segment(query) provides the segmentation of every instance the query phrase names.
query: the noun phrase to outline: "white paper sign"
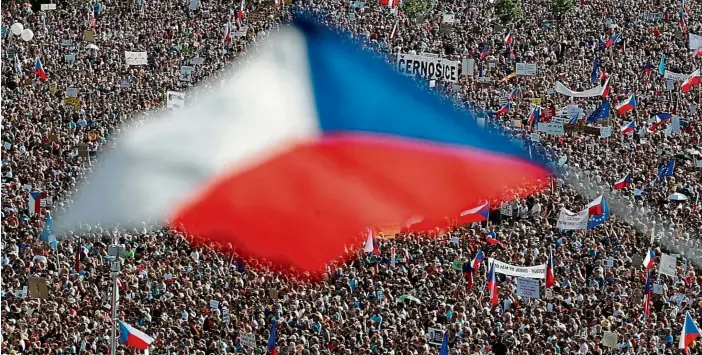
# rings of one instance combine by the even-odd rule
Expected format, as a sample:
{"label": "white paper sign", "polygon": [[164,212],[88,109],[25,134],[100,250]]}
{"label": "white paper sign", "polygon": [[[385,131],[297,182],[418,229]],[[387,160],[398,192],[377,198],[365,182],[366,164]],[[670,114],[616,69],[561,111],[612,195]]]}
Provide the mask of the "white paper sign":
{"label": "white paper sign", "polygon": [[474,77],[475,59],[471,58],[470,58],[464,58],[462,62],[461,74],[465,76]]}
{"label": "white paper sign", "polygon": [[562,123],[550,122],[540,122],[539,121],[537,130],[544,133],[557,136],[563,136],[564,134],[564,126]]}
{"label": "white paper sign", "polygon": [[538,133],[531,133],[530,138],[531,141],[534,142],[540,142],[540,135],[539,137]]}
{"label": "white paper sign", "polygon": [[192,82],[192,74],[194,70],[194,66],[181,66],[180,71],[179,77],[180,81]]}
{"label": "white paper sign", "polygon": [[526,76],[533,76],[537,75],[537,64],[535,63],[517,63],[516,66],[516,73],[517,75]]}
{"label": "white paper sign", "polygon": [[222,313],[222,318],[223,322],[228,323],[229,323],[230,319],[230,314],[228,308],[223,308]]}
{"label": "white paper sign", "polygon": [[190,0],[189,3],[189,10],[193,11],[198,9],[199,5],[199,0]]}
{"label": "white paper sign", "polygon": [[185,93],[181,92],[173,91],[168,91],[167,94],[167,108],[183,108],[185,104]]}
{"label": "white paper sign", "polygon": [[66,89],[66,97],[78,97],[78,88],[74,88],[70,87]]}
{"label": "white paper sign", "polygon": [[135,52],[125,51],[125,55],[126,63],[128,66],[132,66],[145,65],[148,63],[147,58],[147,52]]}
{"label": "white paper sign", "polygon": [[560,214],[558,218],[556,228],[564,230],[583,230],[587,228],[587,224],[589,215],[588,209],[585,209],[577,213],[574,213],[562,207]]}
{"label": "white paper sign", "polygon": [[569,104],[567,107],[567,118],[570,119],[575,116],[578,116],[580,111],[580,109],[579,105],[575,104]]}
{"label": "white paper sign", "polygon": [[441,329],[433,328],[428,328],[427,335],[428,343],[430,344],[437,345],[441,346],[443,341],[443,333],[444,333]]}
{"label": "white paper sign", "polygon": [[679,73],[676,73],[665,69],[664,74],[664,78],[676,81],[685,81],[688,75]]}
{"label": "white paper sign", "polygon": [[600,127],[600,138],[608,138],[612,136],[612,128],[610,127]]}
{"label": "white paper sign", "polygon": [[453,24],[455,21],[455,15],[453,14],[444,14],[443,17],[443,23],[449,24]]}
{"label": "white paper sign", "polygon": [[247,347],[252,349],[256,347],[255,334],[251,333],[242,333],[244,334],[240,334],[241,344]]}
{"label": "white paper sign", "polygon": [[501,206],[500,211],[501,215],[508,216],[512,217],[512,208],[510,204],[508,203],[502,203]]}
{"label": "white paper sign", "polygon": [[517,296],[524,298],[531,298],[536,299],[540,298],[539,292],[540,290],[539,280],[530,278],[519,277],[517,280]]}
{"label": "white paper sign", "polygon": [[670,255],[666,254],[662,254],[660,259],[659,270],[659,274],[667,275],[672,277],[676,277],[676,270],[677,260],[675,256]]}
{"label": "white paper sign", "polygon": [[702,35],[692,34],[694,33],[689,33],[689,47],[691,50],[695,50],[701,47],[702,47]]}
{"label": "white paper sign", "polygon": [[510,276],[522,277],[536,279],[544,279],[545,277],[546,264],[539,265],[533,266],[519,266],[511,265],[488,257],[488,264],[489,266],[494,264],[495,272]]}
{"label": "white paper sign", "polygon": [[209,304],[211,309],[218,309],[219,307],[219,301],[214,299],[212,299]]}
{"label": "white paper sign", "polygon": [[653,292],[656,294],[662,295],[663,293],[663,286],[661,284],[655,283],[657,284],[653,284]]}
{"label": "white paper sign", "polygon": [[399,73],[408,76],[418,76],[428,80],[436,80],[457,83],[459,74],[459,63],[455,61],[423,55],[401,54],[397,56],[396,66]]}

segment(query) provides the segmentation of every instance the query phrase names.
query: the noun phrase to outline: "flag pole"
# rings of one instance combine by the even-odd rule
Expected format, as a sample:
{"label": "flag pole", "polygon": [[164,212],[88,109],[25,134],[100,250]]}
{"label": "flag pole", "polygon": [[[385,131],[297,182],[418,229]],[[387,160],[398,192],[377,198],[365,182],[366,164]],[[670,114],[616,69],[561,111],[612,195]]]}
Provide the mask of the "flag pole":
{"label": "flag pole", "polygon": [[110,341],[110,354],[115,355],[117,350],[118,343],[117,342],[118,320],[117,305],[118,307],[118,279],[121,269],[121,256],[124,255],[125,247],[123,244],[117,244],[118,240],[116,236],[113,244],[108,247],[108,254],[110,257],[110,277],[112,277],[112,297],[111,306],[112,312],[111,317],[112,325]]}

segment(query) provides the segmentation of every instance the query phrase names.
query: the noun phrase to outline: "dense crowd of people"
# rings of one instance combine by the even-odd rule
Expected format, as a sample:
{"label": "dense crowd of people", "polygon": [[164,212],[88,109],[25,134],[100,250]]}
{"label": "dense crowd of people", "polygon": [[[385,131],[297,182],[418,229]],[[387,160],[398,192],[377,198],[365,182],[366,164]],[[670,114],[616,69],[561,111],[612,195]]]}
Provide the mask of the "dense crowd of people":
{"label": "dense crowd of people", "polygon": [[[701,66],[702,58],[690,56],[688,34],[702,34],[699,1],[666,4],[650,0],[635,1],[583,0],[564,13],[555,12],[547,0],[516,2],[521,16],[506,25],[494,1],[434,1],[424,14],[409,14],[372,1],[233,2],[220,0],[179,2],[102,0],[88,3],[61,1],[53,10],[40,11],[16,2],[3,2],[2,131],[2,352],[10,354],[109,354],[111,327],[111,283],[106,248],[116,240],[126,246],[119,288],[119,318],[156,339],[149,352],[160,354],[266,353],[271,322],[277,322],[278,354],[438,354],[440,344],[427,336],[430,328],[448,331],[451,354],[679,354],[678,343],[685,313],[702,322],[702,295],[695,268],[702,266],[700,247],[702,216],[697,205],[702,189],[700,126],[700,86],[684,94],[676,80],[671,90],[655,68],[663,54],[668,71],[689,74]],[[47,215],[69,207],[71,193],[123,125],[136,124],[165,107],[167,90],[185,91],[198,82],[207,83],[187,92],[187,100],[195,100],[199,92],[218,89],[223,68],[246,61],[244,53],[255,51],[265,37],[290,21],[295,8],[313,12],[329,25],[346,31],[366,47],[393,62],[397,53],[431,53],[454,60],[473,58],[478,64],[474,75],[463,75],[457,83],[421,84],[487,116],[488,127],[510,135],[532,153],[546,157],[560,173],[546,189],[525,199],[508,199],[510,217],[495,204],[488,223],[379,237],[379,255],[354,250],[316,275],[287,275],[261,261],[221,252],[170,229],[154,228],[146,220],[142,229],[126,230],[99,225],[85,226],[53,245],[39,241]],[[591,81],[592,62],[597,56],[602,77],[596,83],[609,79],[612,108],[634,92],[639,106],[622,116],[615,114],[594,124],[614,126],[611,139],[581,131],[558,136],[540,133],[527,119],[536,102],[545,110],[578,104],[587,117],[603,100],[599,97],[572,99],[551,90],[558,80],[577,92],[597,85]],[[473,259],[480,248],[487,257],[518,266],[542,265],[553,252],[556,286],[536,299],[518,298],[516,278],[498,273],[499,306],[492,306],[485,292],[486,261],[476,272],[471,288],[459,262]],[[561,208],[578,211],[601,194],[609,201],[611,214],[605,222],[589,230],[563,231],[555,227]],[[642,290],[647,276],[641,263],[650,248],[657,255],[650,275],[656,283],[650,315],[644,313]],[[663,127],[649,130],[657,112],[673,112],[688,124],[678,134]],[[658,262],[663,253],[678,256],[676,277],[657,274]],[[23,290],[36,276],[48,280],[47,298],[30,297]],[[538,75],[504,79],[517,62],[537,63]],[[147,65],[126,66],[124,51],[148,51]],[[23,41],[9,29],[16,21],[33,30],[33,40]],[[495,115],[514,88],[519,88],[508,113]],[[180,80],[180,67],[195,66],[193,81]],[[671,175],[659,178],[658,167],[674,159]],[[632,185],[613,191],[613,184],[629,173]],[[633,120],[638,130],[622,136],[619,127]],[[35,58],[40,58],[46,79],[35,74]],[[619,33],[619,40],[603,49],[599,43]],[[29,209],[30,196],[37,196],[41,208]],[[65,100],[69,88],[77,90],[77,100]],[[442,24],[445,14],[454,14],[453,25]],[[133,353],[133,349],[121,345],[118,354]],[[652,61],[653,73],[642,69]],[[614,343],[604,335],[618,334]],[[695,342],[688,350],[701,351]],[[671,200],[673,192],[685,197]]]}

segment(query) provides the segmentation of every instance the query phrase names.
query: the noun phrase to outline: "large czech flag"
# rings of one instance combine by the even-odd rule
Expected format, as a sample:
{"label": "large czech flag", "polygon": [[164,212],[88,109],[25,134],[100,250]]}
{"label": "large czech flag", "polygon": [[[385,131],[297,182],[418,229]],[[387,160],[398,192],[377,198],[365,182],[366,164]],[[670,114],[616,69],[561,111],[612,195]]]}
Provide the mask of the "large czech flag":
{"label": "large czech flag", "polygon": [[56,218],[57,229],[88,223],[119,223],[126,227],[148,220],[160,221],[222,244],[232,243],[239,251],[310,272],[343,255],[344,247],[360,241],[367,226],[398,224],[417,214],[431,221],[453,216],[464,207],[497,198],[508,189],[521,188],[524,195],[544,187],[550,172],[546,165],[530,161],[528,154],[505,138],[484,131],[465,111],[459,111],[388,68],[382,61],[343,41],[338,35],[309,21],[301,20],[273,35],[226,81],[222,89],[164,117],[155,118],[134,129],[126,129],[116,149],[107,153],[102,163],[75,197],[75,204],[62,219]]}
{"label": "large czech flag", "polygon": [[148,349],[149,345],[155,340],[153,338],[128,324],[118,320],[119,327],[121,334],[119,340],[120,344],[126,345],[132,347],[144,350]]}

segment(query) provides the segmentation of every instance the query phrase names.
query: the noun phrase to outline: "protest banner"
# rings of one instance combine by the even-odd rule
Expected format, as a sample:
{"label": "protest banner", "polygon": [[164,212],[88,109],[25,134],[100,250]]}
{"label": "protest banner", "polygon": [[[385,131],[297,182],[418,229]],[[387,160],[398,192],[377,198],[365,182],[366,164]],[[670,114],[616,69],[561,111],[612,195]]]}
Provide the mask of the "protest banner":
{"label": "protest banner", "polygon": [[445,14],[447,13],[443,14],[443,20],[442,22],[446,24],[454,24],[455,20],[455,15],[453,14]]}
{"label": "protest banner", "polygon": [[240,336],[241,344],[249,348],[254,349],[256,346],[255,334],[253,333],[240,333]]}
{"label": "protest banner", "polygon": [[663,21],[665,16],[664,17],[664,13],[660,12],[655,12],[657,13],[646,13],[641,15],[641,19],[644,21],[649,22],[656,22]]}
{"label": "protest banner", "polygon": [[593,88],[587,90],[581,91],[574,91],[570,89],[560,82],[556,82],[554,90],[559,93],[566,96],[582,98],[601,96],[603,92],[604,88],[601,86],[597,86]]}
{"label": "protest banner", "polygon": [[702,47],[702,35],[692,34],[694,33],[689,33],[689,49],[694,50],[698,49],[698,48]]}
{"label": "protest banner", "polygon": [[428,343],[433,345],[437,345],[441,346],[442,345],[443,337],[443,330],[436,328],[428,328],[427,335]]}
{"label": "protest banner", "polygon": [[434,58],[424,55],[400,54],[397,56],[397,69],[399,73],[408,76],[419,76],[428,80],[436,80],[456,83],[458,81],[459,69],[459,62],[440,58]]}
{"label": "protest banner", "polygon": [[471,58],[464,58],[462,62],[461,73],[461,75],[472,77],[474,76],[475,64],[475,59]]}
{"label": "protest banner", "polygon": [[662,254],[660,258],[659,269],[659,274],[675,277],[676,275],[676,271],[677,259],[674,255]]}
{"label": "protest banner", "polygon": [[610,127],[600,127],[600,138],[608,138],[612,136],[612,128]]}
{"label": "protest banner", "polygon": [[687,74],[677,73],[667,70],[665,70],[664,74],[664,78],[676,81],[685,81],[688,75]]}
{"label": "protest banner", "polygon": [[563,136],[564,134],[564,126],[562,123],[556,122],[539,122],[537,127],[537,131],[552,135],[559,136]]}
{"label": "protest banner", "polygon": [[167,94],[167,108],[180,108],[184,107],[185,101],[185,93],[181,92],[173,91],[168,91]]}
{"label": "protest banner", "polygon": [[190,11],[194,11],[198,9],[199,7],[199,0],[190,0],[189,3],[189,9]]}
{"label": "protest banner", "polygon": [[132,66],[145,65],[148,63],[147,56],[147,52],[137,52],[125,51],[125,57],[126,63],[128,66]]}
{"label": "protest banner", "polygon": [[663,293],[663,288],[662,284],[656,283],[654,284],[653,285],[653,291],[655,294],[659,294],[662,295]]}
{"label": "protest banner", "polygon": [[50,3],[46,4],[41,4],[40,9],[42,10],[40,11],[44,11],[55,10],[56,8],[56,4]]}
{"label": "protest banner", "polygon": [[540,142],[540,135],[539,137],[538,133],[531,133],[530,136],[530,140],[533,142]]}
{"label": "protest banner", "polygon": [[535,63],[516,63],[516,67],[515,70],[517,75],[522,76],[536,76],[538,71],[537,68],[537,64]]}
{"label": "protest banner", "polygon": [[512,215],[512,209],[510,204],[505,202],[501,204],[500,213],[502,215],[511,217]]}
{"label": "protest banner", "polygon": [[488,265],[494,265],[495,272],[498,273],[510,276],[522,277],[536,279],[544,279],[545,277],[546,264],[539,265],[533,266],[518,266],[512,265],[496,260],[492,258],[488,258]]}
{"label": "protest banner", "polygon": [[65,96],[68,97],[78,97],[78,88],[77,88],[70,87],[66,89],[66,93]]}
{"label": "protest banner", "polygon": [[517,296],[524,298],[528,298],[539,299],[540,297],[540,284],[538,279],[528,278],[522,277],[518,277],[517,282]]}
{"label": "protest banner", "polygon": [[618,333],[614,332],[605,331],[603,336],[602,343],[604,346],[616,349],[618,348]]}
{"label": "protest banner", "polygon": [[180,81],[191,82],[192,80],[192,75],[194,70],[194,66],[181,66],[179,76]]}
{"label": "protest banner", "polygon": [[574,213],[562,207],[557,221],[556,228],[563,230],[583,230],[587,228],[587,224],[589,215],[588,209],[585,209],[577,213]]}

